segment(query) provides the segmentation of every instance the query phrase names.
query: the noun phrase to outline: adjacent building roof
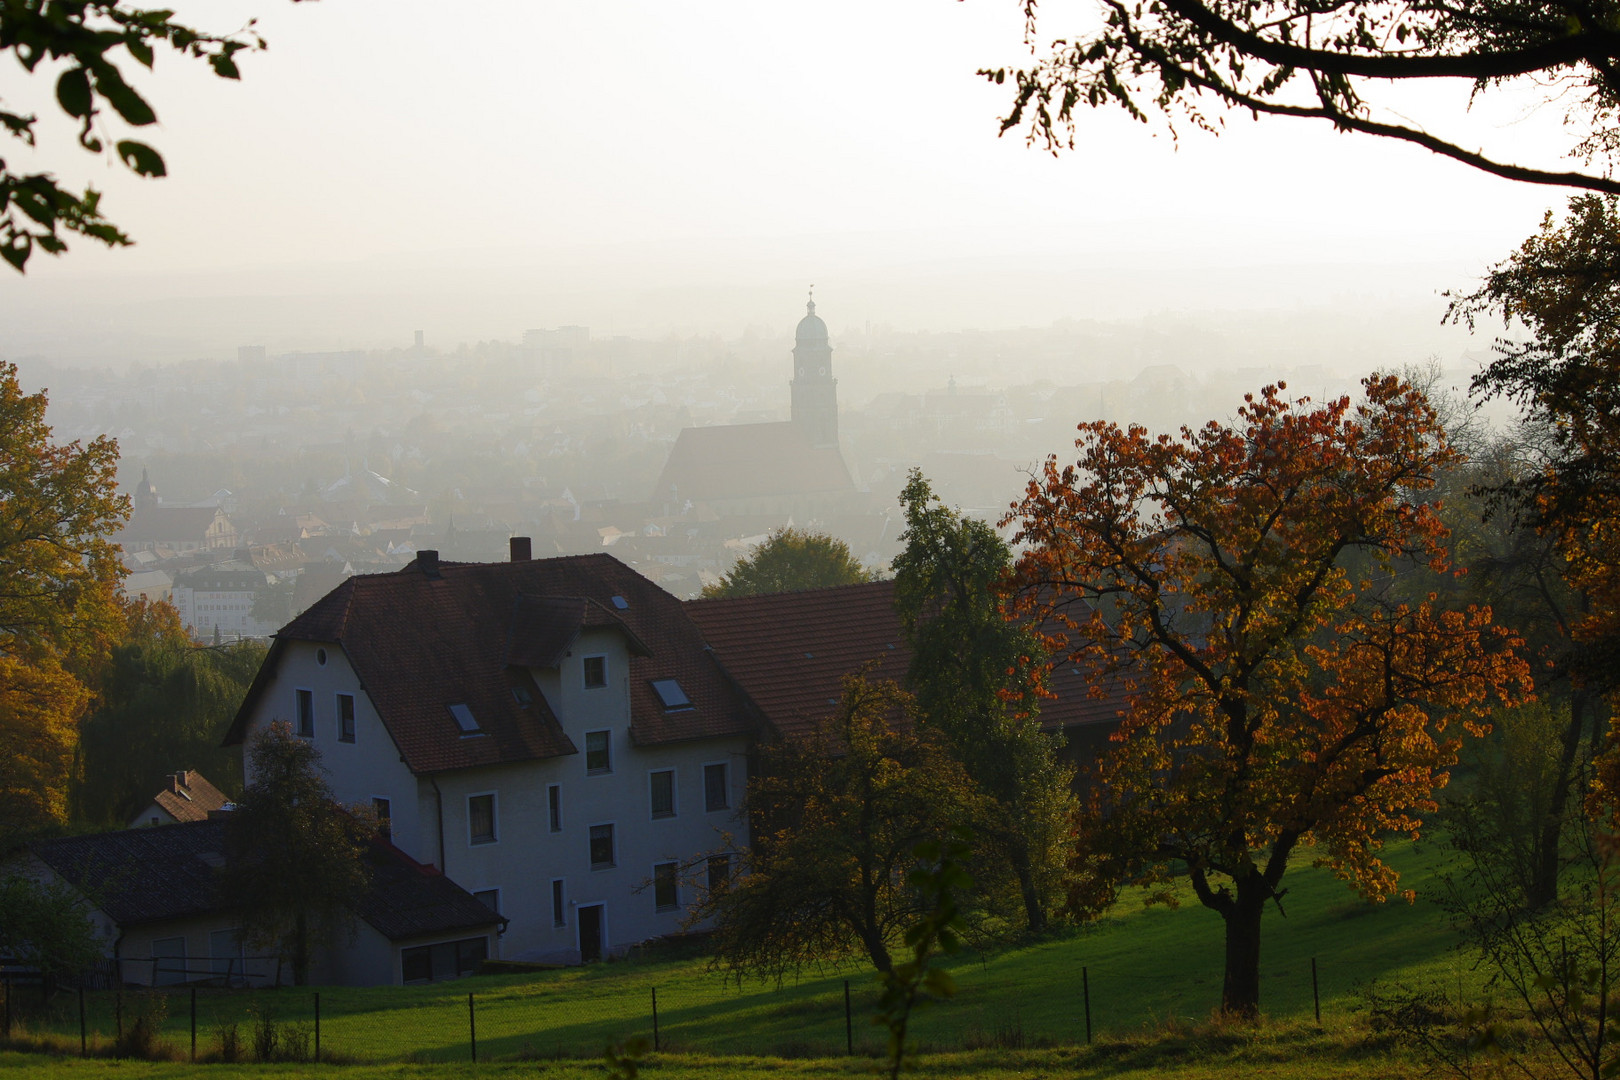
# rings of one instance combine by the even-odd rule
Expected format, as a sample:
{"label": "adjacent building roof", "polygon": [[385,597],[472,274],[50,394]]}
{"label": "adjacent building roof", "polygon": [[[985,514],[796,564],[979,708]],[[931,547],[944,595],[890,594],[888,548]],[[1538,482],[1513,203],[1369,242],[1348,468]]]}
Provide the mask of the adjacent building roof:
{"label": "adjacent building roof", "polygon": [[801,424],[782,422],[688,428],[681,430],[653,492],[654,501],[673,498],[698,502],[784,496],[854,492],[854,483],[837,446],[814,447]]}
{"label": "adjacent building roof", "polygon": [[[644,745],[751,733],[754,725],[740,697],[704,647],[703,636],[677,599],[611,556],[596,554],[540,560],[469,564],[417,560],[398,572],[350,577],[280,631],[227,737],[227,744],[241,742],[291,642],[333,643],[342,649],[411,771],[421,774],[577,753],[542,694],[535,693],[529,669],[554,666],[582,628],[608,628],[623,633],[630,651],[631,737]],[[653,679],[678,679],[692,706],[668,710],[651,687]],[[450,708],[463,705],[478,729],[469,734]]]}
{"label": "adjacent building roof", "polygon": [[[218,914],[222,912],[216,874],[224,864],[226,822],[218,817],[207,820],[51,840],[31,845],[32,853],[121,927]],[[431,934],[492,926],[504,920],[434,868],[421,866],[388,843],[378,840],[366,852],[372,872],[372,885],[355,909],[356,915],[394,942]]]}
{"label": "adjacent building roof", "polygon": [[167,776],[167,786],[155,796],[153,802],[179,822],[206,820],[210,812],[222,809],[227,803],[227,797],[206,779],[193,770],[184,770]]}
{"label": "adjacent building roof", "polygon": [[[894,582],[880,582],[737,598],[689,601],[685,607],[724,667],[743,688],[771,725],[784,735],[804,734],[832,713],[842,690],[842,680],[869,662],[877,664],[872,676],[904,683],[912,658],[894,606]],[[1050,669],[1047,687],[1056,697],[1041,702],[1041,726],[1052,731],[1118,720],[1124,701],[1116,689],[1099,699],[1091,693],[1098,680],[1067,661]]]}

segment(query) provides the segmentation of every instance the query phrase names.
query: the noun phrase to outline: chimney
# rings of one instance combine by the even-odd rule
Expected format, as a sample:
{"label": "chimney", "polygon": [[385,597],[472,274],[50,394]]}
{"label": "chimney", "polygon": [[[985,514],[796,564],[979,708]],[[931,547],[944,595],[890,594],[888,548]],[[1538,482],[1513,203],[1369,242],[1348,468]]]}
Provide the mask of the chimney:
{"label": "chimney", "polygon": [[436,579],[441,577],[439,569],[439,552],[433,549],[417,550],[416,557],[419,568],[426,577]]}
{"label": "chimney", "polygon": [[531,538],[524,536],[514,536],[509,539],[510,562],[525,562],[532,560],[532,551]]}

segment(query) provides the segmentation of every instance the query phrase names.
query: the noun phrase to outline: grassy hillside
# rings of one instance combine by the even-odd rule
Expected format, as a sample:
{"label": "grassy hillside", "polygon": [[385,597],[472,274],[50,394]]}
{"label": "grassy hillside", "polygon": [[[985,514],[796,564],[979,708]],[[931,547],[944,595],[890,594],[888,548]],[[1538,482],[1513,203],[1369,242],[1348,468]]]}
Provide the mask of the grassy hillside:
{"label": "grassy hillside", "polygon": [[[594,1057],[611,1041],[653,1035],[652,1002],[656,990],[660,1044],[667,1051],[797,1058],[845,1053],[844,979],[850,982],[856,1052],[876,1053],[883,1041],[868,1020],[876,991],[867,970],[809,973],[786,985],[729,982],[698,960],[637,960],[531,975],[484,976],[424,987],[320,990],[323,1053],[357,1061],[469,1062],[468,994],[474,995],[479,1060]],[[919,1016],[915,1036],[929,1051],[991,1050],[993,1060],[1005,1060],[1005,1051],[1085,1043],[1084,985],[1089,982],[1093,1033],[1098,1042],[1182,1033],[1207,1020],[1220,998],[1221,920],[1189,899],[1180,909],[1145,908],[1128,896],[1110,918],[1039,943],[956,958],[959,997]],[[1262,1001],[1266,1014],[1285,1025],[1312,1018],[1311,959],[1317,959],[1324,1027],[1343,1032],[1357,1003],[1357,987],[1370,979],[1430,980],[1452,988],[1475,979],[1453,950],[1454,937],[1432,902],[1439,846],[1404,843],[1390,855],[1420,900],[1367,905],[1325,872],[1302,865],[1291,872],[1283,911],[1268,911],[1264,933]],[[307,1040],[313,1033],[314,994],[306,990],[198,993],[198,1056],[212,1056],[232,1027],[250,1054],[254,1030],[268,1017],[284,1036]],[[49,1012],[28,1018],[25,1030],[78,1050],[77,1001],[63,997]],[[189,994],[168,997],[162,1036],[184,1056],[190,1047]],[[109,993],[88,1000],[92,1041],[110,1042],[117,1002]],[[148,995],[125,994],[121,1005],[126,1026],[156,1003]],[[1307,1038],[1320,1038],[1312,1023],[1291,1025]]]}

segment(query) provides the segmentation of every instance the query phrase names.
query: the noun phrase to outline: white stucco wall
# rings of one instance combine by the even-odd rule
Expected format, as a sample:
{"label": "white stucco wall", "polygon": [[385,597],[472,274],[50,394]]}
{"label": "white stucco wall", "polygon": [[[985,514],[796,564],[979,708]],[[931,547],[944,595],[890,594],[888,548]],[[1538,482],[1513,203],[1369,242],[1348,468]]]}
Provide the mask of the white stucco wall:
{"label": "white stucco wall", "polygon": [[[434,835],[432,820],[425,820],[416,777],[409,771],[343,651],[337,646],[287,641],[276,680],[261,701],[247,731],[246,745],[250,747],[254,733],[278,719],[297,727],[296,690],[311,690],[314,709],[314,744],[319,751],[335,798],[346,804],[370,807],[376,798],[389,799],[394,843],[420,862],[436,862],[436,851],[423,843]],[[355,741],[351,744],[338,740],[338,694],[349,694],[355,698]],[[245,783],[254,782],[250,764],[244,759]]]}

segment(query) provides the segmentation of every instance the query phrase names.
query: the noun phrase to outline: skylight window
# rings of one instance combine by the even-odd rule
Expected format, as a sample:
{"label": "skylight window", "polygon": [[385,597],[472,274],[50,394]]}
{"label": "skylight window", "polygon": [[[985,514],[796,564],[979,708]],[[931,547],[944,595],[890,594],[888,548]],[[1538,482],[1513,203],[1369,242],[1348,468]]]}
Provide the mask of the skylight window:
{"label": "skylight window", "polygon": [[652,680],[651,685],[666,710],[672,710],[688,708],[692,708],[692,703],[675,678]]}
{"label": "skylight window", "polygon": [[478,734],[482,732],[467,704],[453,704],[448,706],[449,710],[460,729],[463,735]]}
{"label": "skylight window", "polygon": [[627,599],[621,595],[616,595],[611,598],[612,605],[619,610],[627,610],[629,606]]}

